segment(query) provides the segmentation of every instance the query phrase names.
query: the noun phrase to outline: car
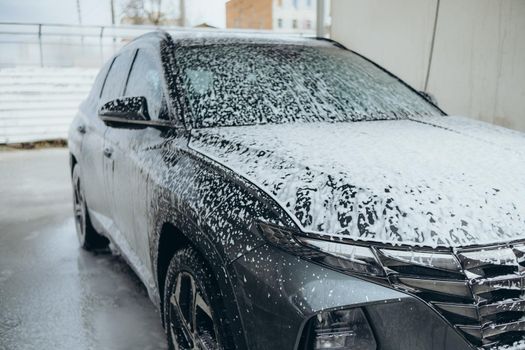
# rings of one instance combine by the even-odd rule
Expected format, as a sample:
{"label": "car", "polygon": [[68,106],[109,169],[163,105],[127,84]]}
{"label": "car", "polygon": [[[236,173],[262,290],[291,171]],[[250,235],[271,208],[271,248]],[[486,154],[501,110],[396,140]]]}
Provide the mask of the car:
{"label": "car", "polygon": [[525,335],[525,198],[525,134],[462,117],[449,116],[427,97],[368,59],[329,39],[213,31],[157,32],[142,35],[124,46],[101,70],[69,129],[69,145],[76,228],[81,246],[90,251],[110,246],[122,254],[147,288],[150,299],[159,308],[170,349],[415,349],[419,350],[492,348],[520,343]]}

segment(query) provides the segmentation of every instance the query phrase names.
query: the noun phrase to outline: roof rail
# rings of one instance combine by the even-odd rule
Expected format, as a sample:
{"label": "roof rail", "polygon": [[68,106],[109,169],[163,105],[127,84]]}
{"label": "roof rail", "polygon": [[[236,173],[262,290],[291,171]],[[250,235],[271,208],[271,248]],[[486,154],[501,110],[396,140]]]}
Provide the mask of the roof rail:
{"label": "roof rail", "polygon": [[313,37],[314,41],[315,40],[325,41],[333,44],[333,45],[342,49],[348,50],[345,46],[338,42],[332,39],[323,37]]}

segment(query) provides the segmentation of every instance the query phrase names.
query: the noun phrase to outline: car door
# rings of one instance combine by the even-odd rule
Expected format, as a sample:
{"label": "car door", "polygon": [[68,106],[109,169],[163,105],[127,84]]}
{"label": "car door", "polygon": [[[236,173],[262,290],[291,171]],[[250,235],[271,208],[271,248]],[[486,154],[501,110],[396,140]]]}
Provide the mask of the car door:
{"label": "car door", "polygon": [[[164,140],[159,129],[148,127],[139,128],[133,127],[111,126],[108,130],[106,137],[106,147],[111,153],[111,160],[105,160],[112,165],[105,168],[111,175],[106,177],[110,179],[111,209],[117,228],[129,242],[131,251],[126,252],[131,258],[135,264],[139,263],[143,266],[135,266],[137,271],[146,271],[141,267],[150,267],[148,228],[150,224],[148,216],[148,160],[155,156],[151,153],[160,152],[159,146]],[[135,97],[142,96],[146,98],[148,113],[152,121],[166,118],[167,114],[162,112],[166,106],[164,96],[160,63],[152,53],[150,49],[137,49],[125,89],[124,96]]]}
{"label": "car door", "polygon": [[82,135],[81,148],[78,161],[80,166],[81,180],[91,219],[96,228],[100,230],[100,218],[107,215],[108,209],[104,188],[103,167],[103,160],[102,151],[104,143],[104,137],[107,127],[98,116],[98,107],[100,98],[106,84],[108,73],[116,59],[113,59],[102,68],[96,79],[91,93],[87,100],[81,107],[81,119],[75,130],[80,135]]}
{"label": "car door", "polygon": [[130,54],[123,53],[115,57],[109,66],[108,71],[101,89],[99,98],[97,102],[91,110],[90,123],[85,126],[85,134],[82,143],[82,180],[84,184],[85,194],[90,213],[91,218],[97,229],[107,230],[111,221],[110,212],[106,190],[106,181],[104,171],[104,139],[107,127],[98,115],[98,111],[101,105],[114,98],[122,92],[125,80],[131,62],[130,58]]}

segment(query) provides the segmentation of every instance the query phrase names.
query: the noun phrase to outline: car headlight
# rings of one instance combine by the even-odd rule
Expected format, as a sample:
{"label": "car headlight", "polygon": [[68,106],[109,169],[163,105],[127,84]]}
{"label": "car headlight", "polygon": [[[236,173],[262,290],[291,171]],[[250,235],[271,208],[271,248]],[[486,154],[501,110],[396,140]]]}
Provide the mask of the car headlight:
{"label": "car headlight", "polygon": [[296,238],[305,245],[318,250],[326,254],[326,255],[314,260],[344,270],[350,270],[354,272],[382,276],[384,275],[384,271],[382,267],[371,248],[363,246],[354,245],[343,243],[339,243],[303,237]]}
{"label": "car headlight", "polygon": [[[421,251],[404,250],[384,249],[379,249],[380,254],[382,255],[381,259],[385,261],[385,265],[390,266],[394,266],[399,265],[399,263],[413,266],[415,265],[423,267],[455,272],[461,270],[461,266],[456,258],[450,253],[427,252]],[[394,263],[398,261],[398,264]]]}
{"label": "car headlight", "polygon": [[385,272],[372,249],[366,246],[356,245],[344,243],[339,243],[297,235],[277,227],[261,223],[260,222],[259,226],[264,235],[270,243],[309,259],[344,271],[350,271],[358,273],[379,276],[384,276]]}
{"label": "car headlight", "polygon": [[312,321],[313,323],[308,331],[313,332],[310,337],[311,341],[307,348],[316,350],[320,349],[343,350],[373,350],[377,349],[377,344],[372,331],[365,315],[361,308],[348,309],[318,313]]}

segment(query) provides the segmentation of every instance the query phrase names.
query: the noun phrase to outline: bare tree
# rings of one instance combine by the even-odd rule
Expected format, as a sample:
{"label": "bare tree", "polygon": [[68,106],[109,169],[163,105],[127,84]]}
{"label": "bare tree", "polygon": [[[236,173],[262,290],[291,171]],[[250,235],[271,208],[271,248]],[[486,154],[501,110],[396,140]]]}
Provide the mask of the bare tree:
{"label": "bare tree", "polygon": [[124,17],[121,22],[132,24],[142,24],[163,25],[176,23],[179,21],[170,10],[170,5],[173,0],[127,0],[123,7],[123,11]]}
{"label": "bare tree", "polygon": [[130,24],[145,24],[144,11],[144,0],[128,0],[123,8],[123,12],[124,16],[123,21]]}
{"label": "bare tree", "polygon": [[162,12],[162,0],[149,0],[149,6],[145,10],[146,15],[150,23],[156,25],[164,24],[165,19],[166,15]]}

